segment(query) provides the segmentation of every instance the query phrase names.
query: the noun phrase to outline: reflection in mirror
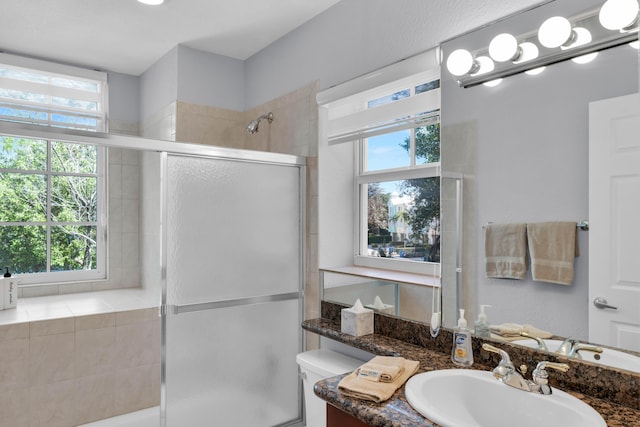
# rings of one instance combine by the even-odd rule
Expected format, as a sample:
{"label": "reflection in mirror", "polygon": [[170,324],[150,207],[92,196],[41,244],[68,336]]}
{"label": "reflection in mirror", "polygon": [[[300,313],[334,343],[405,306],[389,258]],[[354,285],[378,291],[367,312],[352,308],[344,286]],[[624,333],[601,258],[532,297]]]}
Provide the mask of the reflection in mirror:
{"label": "reflection in mirror", "polygon": [[433,297],[438,298],[439,293],[433,292],[439,285],[439,281],[436,275],[432,276],[425,276],[402,273],[391,273],[386,277],[381,276],[379,270],[357,267],[347,267],[334,269],[321,269],[321,299],[327,301],[353,306],[358,298],[365,307],[380,313],[422,322],[430,322],[434,307],[438,307],[440,303],[436,300],[434,305]]}
{"label": "reflection in mirror", "polygon": [[[465,177],[464,212],[464,272],[458,304],[467,309],[470,319],[476,319],[480,303],[493,305],[487,319],[490,324],[530,324],[553,333],[557,337],[571,337],[590,344],[590,324],[595,308],[591,302],[596,295],[590,292],[589,267],[601,268],[601,260],[590,258],[589,241],[598,227],[607,229],[613,225],[595,223],[589,214],[589,154],[590,104],[598,101],[638,93],[638,48],[626,44],[601,51],[588,63],[566,61],[549,65],[538,75],[519,74],[504,78],[498,85],[491,87],[483,85],[466,88],[458,87],[457,78],[442,67],[443,155],[443,170],[463,173]],[[567,286],[533,280],[529,271],[524,280],[486,279],[484,268],[484,225],[491,223],[528,223],[590,220],[590,231],[577,231],[579,255],[574,261],[574,280]],[[536,30],[548,18],[556,15],[570,17],[600,5],[603,1],[557,0],[509,17],[442,44],[443,58],[458,49],[476,50],[487,47],[495,36],[502,33],[521,34]],[[467,170],[447,161],[446,146],[467,143],[474,158]],[[637,332],[639,325],[622,328],[612,326],[618,337],[625,337],[628,343],[640,343]],[[623,351],[640,349],[631,345],[624,345]],[[535,345],[535,341],[525,340],[526,345]],[[443,271],[448,260],[443,255]],[[599,339],[594,344],[610,344]],[[629,279],[637,280],[635,272]],[[612,341],[611,347],[621,347]]]}

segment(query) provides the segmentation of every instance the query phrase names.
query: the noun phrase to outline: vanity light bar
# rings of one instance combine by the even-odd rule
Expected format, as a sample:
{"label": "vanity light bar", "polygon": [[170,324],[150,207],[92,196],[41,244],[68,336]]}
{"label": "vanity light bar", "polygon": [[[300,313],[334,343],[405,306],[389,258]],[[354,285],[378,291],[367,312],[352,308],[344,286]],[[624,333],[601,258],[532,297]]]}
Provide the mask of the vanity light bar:
{"label": "vanity light bar", "polygon": [[[535,59],[518,61],[518,59],[502,62],[494,61],[493,67],[491,71],[483,73],[481,68],[473,67],[470,73],[456,78],[460,87],[467,88],[502,78],[507,77],[592,53],[630,43],[638,40],[638,29],[637,24],[626,30],[608,30],[600,24],[599,15],[600,7],[569,18],[572,29],[581,28],[587,29],[591,35],[591,41],[577,46],[569,47],[548,48],[540,44],[537,30],[516,37],[519,45],[526,43],[532,43],[536,45],[540,53]],[[484,48],[470,53],[476,62],[478,58],[489,57],[489,48]],[[572,38],[571,42],[576,42]]]}

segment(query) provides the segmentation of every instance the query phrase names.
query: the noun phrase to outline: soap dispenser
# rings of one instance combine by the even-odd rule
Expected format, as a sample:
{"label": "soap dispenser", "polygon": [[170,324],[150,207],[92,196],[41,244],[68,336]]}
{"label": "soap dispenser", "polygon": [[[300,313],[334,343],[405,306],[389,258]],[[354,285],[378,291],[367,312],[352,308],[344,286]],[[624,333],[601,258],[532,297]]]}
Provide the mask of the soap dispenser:
{"label": "soap dispenser", "polygon": [[480,312],[477,320],[475,323],[475,335],[479,337],[486,338],[490,338],[491,334],[489,325],[487,322],[487,317],[485,311],[485,307],[491,307],[491,305],[480,305]]}
{"label": "soap dispenser", "polygon": [[457,327],[454,329],[453,334],[452,360],[454,364],[461,366],[470,367],[473,363],[473,355],[471,339],[471,332],[467,327],[467,322],[464,317],[465,309],[459,309],[460,317],[459,316]]}

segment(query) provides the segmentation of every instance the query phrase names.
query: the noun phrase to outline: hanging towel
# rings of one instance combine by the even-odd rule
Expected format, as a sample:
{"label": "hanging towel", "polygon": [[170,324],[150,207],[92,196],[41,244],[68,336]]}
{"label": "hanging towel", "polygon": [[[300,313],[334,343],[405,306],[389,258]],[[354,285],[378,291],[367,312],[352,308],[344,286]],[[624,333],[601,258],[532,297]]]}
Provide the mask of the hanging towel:
{"label": "hanging towel", "polygon": [[524,279],[527,271],[526,242],[526,226],[523,222],[514,224],[487,224],[485,231],[485,272],[487,278]]}
{"label": "hanging towel", "polygon": [[403,372],[392,382],[376,382],[365,379],[358,378],[358,370],[354,371],[343,378],[338,385],[339,391],[344,395],[378,403],[388,400],[395,392],[399,388],[418,370],[419,362],[404,359],[403,364]]}
{"label": "hanging towel", "polygon": [[528,246],[531,259],[533,280],[566,285],[571,285],[574,277],[574,261],[578,253],[578,246],[576,242],[576,222],[547,222],[541,223],[527,224]]}
{"label": "hanging towel", "polygon": [[383,356],[377,356],[372,359],[358,368],[357,370],[358,378],[376,382],[385,382],[387,383],[395,381],[404,371],[405,359],[401,357]]}

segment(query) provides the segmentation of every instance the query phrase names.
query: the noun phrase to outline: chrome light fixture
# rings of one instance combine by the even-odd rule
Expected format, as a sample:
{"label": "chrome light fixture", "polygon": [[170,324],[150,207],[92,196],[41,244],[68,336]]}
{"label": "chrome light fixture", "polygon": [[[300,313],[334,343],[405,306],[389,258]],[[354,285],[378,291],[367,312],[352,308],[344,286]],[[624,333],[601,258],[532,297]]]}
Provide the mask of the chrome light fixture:
{"label": "chrome light fixture", "polygon": [[515,36],[507,33],[498,34],[491,41],[488,47],[472,51],[465,49],[457,49],[449,55],[446,62],[448,71],[456,78],[459,85],[466,88],[487,83],[494,85],[503,78],[524,72],[533,75],[538,74],[544,70],[546,66],[571,59],[578,63],[585,63],[594,59],[598,51],[626,44],[638,43],[638,18],[640,7],[637,0],[608,0],[601,6],[570,17],[554,16],[547,19],[540,25],[539,29]]}

